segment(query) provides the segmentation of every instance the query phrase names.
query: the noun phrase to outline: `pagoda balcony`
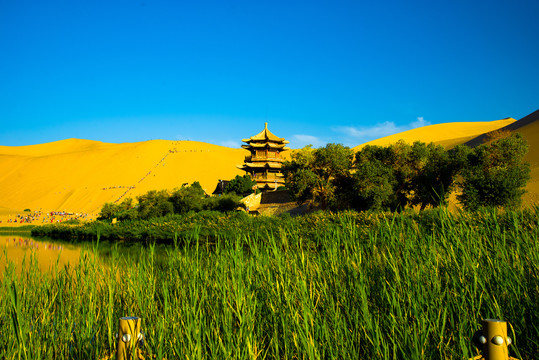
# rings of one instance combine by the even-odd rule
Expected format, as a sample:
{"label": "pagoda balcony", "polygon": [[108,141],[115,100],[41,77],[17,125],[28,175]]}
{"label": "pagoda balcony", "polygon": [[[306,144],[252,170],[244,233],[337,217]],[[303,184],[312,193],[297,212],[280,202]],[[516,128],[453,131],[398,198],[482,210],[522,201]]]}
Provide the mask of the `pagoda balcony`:
{"label": "pagoda balcony", "polygon": [[257,184],[285,184],[285,180],[283,179],[265,179],[259,180],[261,179],[256,179]]}
{"label": "pagoda balcony", "polygon": [[270,181],[272,182],[277,180],[277,182],[284,182],[284,178],[282,174],[272,174],[274,173],[268,174],[256,174],[256,173],[252,175],[251,176],[252,179],[258,182]]}
{"label": "pagoda balcony", "polygon": [[245,161],[248,162],[283,162],[286,160],[280,157],[257,156],[255,156],[249,155],[245,157]]}

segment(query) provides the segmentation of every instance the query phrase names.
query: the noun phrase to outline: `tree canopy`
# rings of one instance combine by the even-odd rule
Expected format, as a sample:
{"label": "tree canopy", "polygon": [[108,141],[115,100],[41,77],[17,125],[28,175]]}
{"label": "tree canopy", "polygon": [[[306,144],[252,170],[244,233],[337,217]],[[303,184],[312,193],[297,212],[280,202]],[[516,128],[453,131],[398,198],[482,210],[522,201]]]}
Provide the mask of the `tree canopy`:
{"label": "tree canopy", "polygon": [[117,218],[118,220],[139,219],[147,219],[165,216],[171,214],[182,214],[190,212],[197,212],[205,210],[227,211],[231,211],[244,206],[240,201],[241,197],[234,194],[228,194],[218,197],[207,197],[204,191],[197,181],[188,186],[183,186],[170,192],[166,190],[152,190],[138,197],[136,206],[131,198],[125,199],[121,204],[105,203],[102,208],[98,219],[109,219]]}
{"label": "tree canopy", "polygon": [[324,148],[313,149],[310,145],[292,154],[292,161],[288,161],[283,164],[283,171],[287,186],[291,191],[296,200],[301,203],[310,198],[317,202],[324,209],[328,207],[331,203],[335,201],[336,180],[349,174],[353,161],[354,152],[351,149],[340,144],[327,144]]}
{"label": "tree canopy", "polygon": [[232,193],[240,195],[248,194],[254,192],[254,186],[257,184],[256,181],[252,180],[250,175],[246,174],[242,176],[238,175],[233,179],[229,182],[224,190],[224,193]]}
{"label": "tree canopy", "polygon": [[497,134],[496,138],[489,144],[481,145],[473,149],[463,145],[459,145],[449,150],[440,145],[417,142],[410,144],[400,141],[389,146],[366,146],[354,155],[352,150],[340,144],[329,144],[322,148],[314,149],[310,145],[292,154],[292,160],[285,163],[283,169],[287,186],[299,203],[312,198],[321,208],[366,210],[370,209],[399,211],[411,206],[419,206],[420,210],[430,207],[446,206],[450,192],[460,191],[459,200],[464,207],[472,209],[481,206],[519,206],[530,171],[529,165],[523,161],[528,147],[521,135]]}
{"label": "tree canopy", "polygon": [[463,170],[461,184],[462,192],[458,197],[459,201],[468,209],[475,209],[482,206],[505,207],[513,208],[520,205],[525,186],[530,177],[530,164],[524,161],[524,157],[528,150],[525,139],[518,133],[503,137],[498,137],[488,144],[482,144],[476,147],[468,154],[466,165]]}

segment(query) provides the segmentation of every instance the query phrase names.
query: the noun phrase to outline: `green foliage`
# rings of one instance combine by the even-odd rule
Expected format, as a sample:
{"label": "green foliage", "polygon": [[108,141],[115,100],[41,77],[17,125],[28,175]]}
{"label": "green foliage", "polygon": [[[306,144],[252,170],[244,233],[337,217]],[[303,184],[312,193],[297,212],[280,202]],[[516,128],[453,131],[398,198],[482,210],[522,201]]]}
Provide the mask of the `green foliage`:
{"label": "green foliage", "polygon": [[343,180],[339,189],[341,202],[356,210],[379,209],[397,210],[401,211],[410,205],[420,205],[423,210],[427,205],[438,206],[445,203],[459,169],[449,152],[440,146],[418,142],[411,145],[400,141],[388,147],[374,146],[366,146],[356,154],[355,168],[344,182]]}
{"label": "green foliage", "polygon": [[[375,146],[366,146],[355,154],[355,160],[352,167],[352,151],[342,145],[328,144],[325,148],[313,149],[309,146],[304,148],[293,154],[291,162],[285,162],[283,170],[288,187],[299,204],[311,198],[318,202],[324,209],[329,206],[333,210],[353,209],[358,210],[379,210],[402,211],[410,206],[419,206],[422,211],[428,207],[437,207],[446,205],[450,194],[459,185],[462,193],[458,198],[466,208],[474,209],[480,206],[500,206],[515,207],[520,205],[523,188],[530,176],[529,164],[522,161],[527,149],[524,139],[519,134],[507,137],[498,136],[490,145],[482,145],[472,150],[466,146],[460,145],[450,150],[432,143],[415,142],[410,145],[401,140],[387,147]],[[462,180],[457,184],[460,174]]]}
{"label": "green foliage", "polygon": [[314,163],[314,159],[312,146],[309,145],[291,154],[292,161],[286,161],[283,163],[282,170],[285,177],[286,185],[291,191],[292,194],[298,203],[301,204],[312,197],[312,193],[311,192],[315,185],[316,181],[316,176],[312,169],[312,164]]}
{"label": "green foliage", "polygon": [[202,203],[205,198],[205,194],[199,182],[195,181],[194,183],[189,186],[182,186],[180,189],[174,190],[169,199],[169,200],[173,205],[174,213],[179,214],[186,213],[190,211],[201,211],[203,206]]}
{"label": "green foliage", "polygon": [[143,195],[137,197],[138,203],[138,217],[143,219],[147,219],[155,217],[161,217],[174,212],[174,206],[170,200],[169,202],[169,193],[165,190],[155,191],[157,190],[152,190],[147,193]]}
{"label": "green foliage", "polygon": [[120,220],[132,219],[137,217],[137,212],[133,204],[133,200],[130,198],[125,198],[120,204],[108,203],[104,204],[97,219],[102,220],[108,219],[109,220],[116,218]]}
{"label": "green foliage", "polygon": [[301,203],[310,198],[320,204],[324,210],[326,207],[336,200],[335,196],[336,180],[348,174],[351,168],[353,160],[353,150],[340,144],[327,144],[324,148],[313,149],[310,145],[292,154],[292,161],[283,163],[283,171],[287,186],[291,191],[296,200]]}
{"label": "green foliage", "polygon": [[224,193],[234,193],[240,195],[244,195],[249,194],[254,192],[253,187],[258,183],[251,179],[250,175],[247,174],[243,176],[236,175],[236,177],[229,182],[224,190]]}
{"label": "green foliage", "polygon": [[389,208],[393,193],[393,173],[391,167],[383,162],[386,157],[388,149],[376,146],[367,146],[356,154],[356,168],[349,176],[338,179],[337,184],[337,197],[338,201],[334,204],[334,208],[351,208],[357,210],[383,210]]}
{"label": "green foliage", "polygon": [[203,205],[203,209],[206,210],[225,212],[237,210],[239,208],[245,209],[245,205],[240,201],[242,198],[234,193],[226,194],[216,197],[211,197],[206,199]]}
{"label": "green foliage", "polygon": [[457,197],[466,209],[476,209],[482,206],[487,206],[516,208],[520,205],[522,196],[525,192],[524,188],[530,177],[530,164],[524,161],[524,157],[528,149],[525,139],[519,134],[504,137],[500,137],[491,143],[479,145],[468,154],[467,165],[463,170],[461,183],[462,193]]}
{"label": "green foliage", "polygon": [[341,190],[344,195],[343,200],[348,199],[350,207],[357,210],[379,210],[392,209],[396,207],[396,177],[393,165],[395,154],[392,147],[368,146],[356,153],[355,166],[355,170],[349,178],[350,186],[348,189],[344,188]]}
{"label": "green foliage", "polygon": [[[29,273],[21,276],[8,268],[0,280],[0,286],[5,296],[0,297],[0,358],[65,359],[105,359],[114,354],[114,334],[117,330],[117,319],[127,315],[141,315],[146,340],[141,349],[146,359],[200,358],[249,358],[259,356],[272,359],[345,359],[361,357],[372,359],[466,359],[475,357],[477,353],[470,339],[485,318],[500,318],[509,321],[508,331],[513,340],[509,355],[521,359],[536,359],[539,349],[539,303],[536,296],[539,279],[539,212],[537,208],[519,211],[488,210],[453,214],[443,209],[428,209],[422,212],[405,211],[400,213],[364,212],[320,212],[302,217],[252,217],[242,213],[201,212],[167,216],[156,221],[142,221],[138,229],[156,234],[178,234],[178,243],[167,247],[149,244],[132,255],[124,247],[112,245],[107,258],[97,251],[80,257],[80,262],[56,269],[53,275],[44,274],[35,262],[28,265]],[[126,230],[130,223],[103,224],[102,232]]]}
{"label": "green foliage", "polygon": [[465,165],[466,157],[470,150],[467,146],[460,145],[448,151],[440,145],[427,144],[417,142],[413,144],[413,152],[420,155],[421,166],[416,168],[416,172],[412,179],[410,188],[412,192],[410,199],[411,205],[420,205],[421,211],[428,206],[436,207],[446,205],[449,195],[455,186],[457,176]]}
{"label": "green foliage", "polygon": [[135,207],[131,198],[127,198],[121,204],[105,203],[102,208],[98,220],[110,220],[116,218],[122,221],[140,220],[141,219],[146,220],[163,217],[174,214],[186,214],[192,212],[197,212],[205,210],[226,212],[235,210],[245,206],[241,201],[241,197],[233,193],[224,195],[219,197],[207,197],[199,182],[195,181],[193,184],[176,189],[170,193],[165,190],[158,191],[154,190],[137,197],[138,203]]}

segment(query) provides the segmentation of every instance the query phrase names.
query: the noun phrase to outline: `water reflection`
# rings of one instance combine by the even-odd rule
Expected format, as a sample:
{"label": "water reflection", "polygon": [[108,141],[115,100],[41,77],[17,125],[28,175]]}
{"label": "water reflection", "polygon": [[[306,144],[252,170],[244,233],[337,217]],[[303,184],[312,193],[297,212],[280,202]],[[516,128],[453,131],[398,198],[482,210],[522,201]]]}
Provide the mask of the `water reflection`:
{"label": "water reflection", "polygon": [[14,263],[16,272],[20,273],[24,264],[26,270],[30,263],[32,256],[34,256],[41,272],[47,272],[56,269],[61,270],[67,264],[75,265],[79,260],[82,247],[70,244],[62,243],[49,240],[37,240],[27,235],[13,235],[0,235],[0,249],[2,250],[0,254],[0,275],[4,272],[7,262]]}

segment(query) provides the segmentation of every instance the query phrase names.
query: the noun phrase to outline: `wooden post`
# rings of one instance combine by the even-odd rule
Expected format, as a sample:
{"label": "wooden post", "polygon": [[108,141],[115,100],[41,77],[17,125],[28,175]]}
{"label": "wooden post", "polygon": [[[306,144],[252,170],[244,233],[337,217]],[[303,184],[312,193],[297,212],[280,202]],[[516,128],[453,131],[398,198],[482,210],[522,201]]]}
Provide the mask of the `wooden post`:
{"label": "wooden post", "polygon": [[474,358],[474,359],[495,360],[517,360],[514,358],[509,356],[509,351],[508,346],[512,344],[512,339],[507,336],[507,322],[502,320],[492,319],[486,319],[482,321],[482,331],[478,332],[477,342],[478,347],[482,349],[483,355]]}
{"label": "wooden post", "polygon": [[137,353],[137,347],[139,343],[143,338],[141,331],[141,318],[137,317],[122,317],[119,321],[119,330],[117,336],[118,343],[117,344],[117,360],[128,360],[133,359],[133,355]]}

